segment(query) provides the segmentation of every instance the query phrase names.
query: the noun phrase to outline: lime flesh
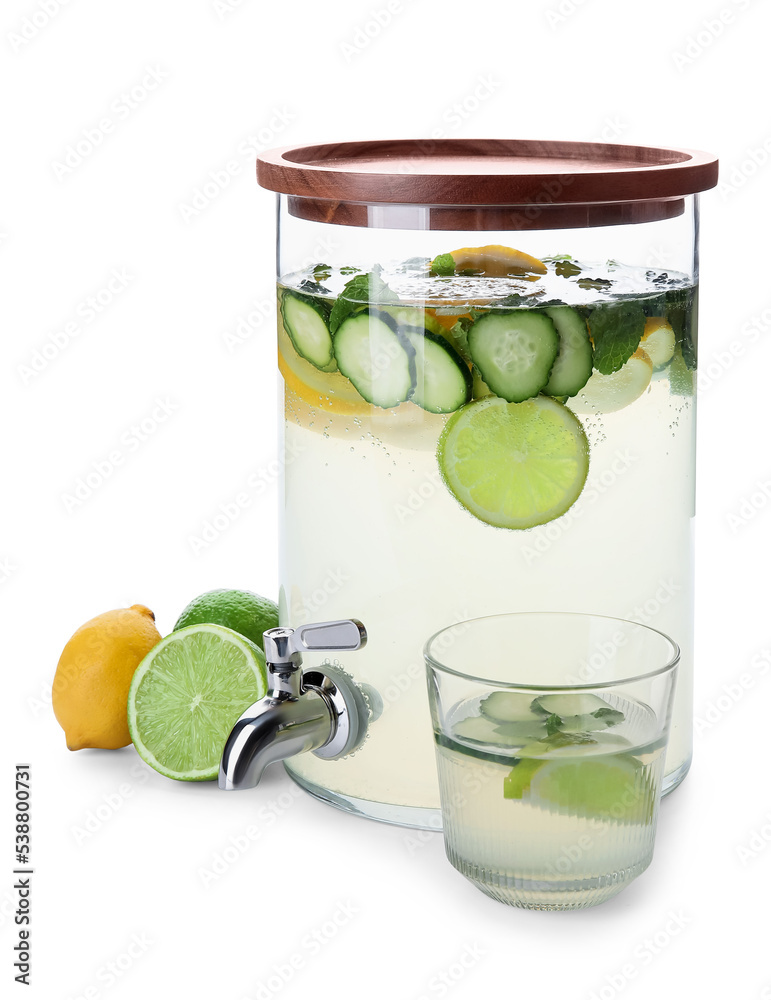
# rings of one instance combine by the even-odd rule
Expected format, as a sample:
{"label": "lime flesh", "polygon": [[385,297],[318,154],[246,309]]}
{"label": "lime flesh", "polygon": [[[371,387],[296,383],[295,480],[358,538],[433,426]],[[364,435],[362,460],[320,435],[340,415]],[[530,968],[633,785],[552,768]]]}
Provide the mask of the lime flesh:
{"label": "lime flesh", "polygon": [[217,777],[224,744],[235,722],[248,707],[264,695],[266,688],[265,658],[261,650],[238,633],[217,625],[204,624],[190,626],[167,636],[145,656],[134,674],[128,698],[128,723],[132,739],[140,756],[159,773],[174,779],[194,781],[212,780]]}
{"label": "lime flesh", "polygon": [[564,514],[578,498],[585,484],[589,465],[589,445],[581,423],[567,407],[550,397],[540,396],[513,404],[494,396],[470,402],[450,418],[441,435],[437,455],[440,470],[446,485],[461,505],[482,522],[502,528],[524,529],[549,522]]}
{"label": "lime flesh", "polygon": [[651,821],[655,802],[653,786],[642,764],[630,754],[548,760],[525,757],[504,780],[504,798],[527,799],[534,804],[547,804],[561,812],[593,819],[643,823]]}

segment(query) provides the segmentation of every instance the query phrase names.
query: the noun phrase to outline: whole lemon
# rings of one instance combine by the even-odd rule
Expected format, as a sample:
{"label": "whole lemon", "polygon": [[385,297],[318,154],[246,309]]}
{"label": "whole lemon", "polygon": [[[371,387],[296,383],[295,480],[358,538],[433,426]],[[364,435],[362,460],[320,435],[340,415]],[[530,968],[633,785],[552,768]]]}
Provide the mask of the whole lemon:
{"label": "whole lemon", "polygon": [[64,730],[68,749],[97,748],[118,749],[131,743],[127,720],[127,698],[133,674],[144,656],[162,639],[155,626],[153,612],[141,604],[128,608],[113,610],[97,616],[80,627],[68,641],[60,657],[53,684],[52,701],[55,716]]}

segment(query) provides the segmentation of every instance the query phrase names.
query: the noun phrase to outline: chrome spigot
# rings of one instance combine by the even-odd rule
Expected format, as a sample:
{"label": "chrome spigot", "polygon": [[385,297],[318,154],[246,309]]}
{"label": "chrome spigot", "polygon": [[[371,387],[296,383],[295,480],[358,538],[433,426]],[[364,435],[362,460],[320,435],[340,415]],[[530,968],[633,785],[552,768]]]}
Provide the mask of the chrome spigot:
{"label": "chrome spigot", "polygon": [[268,693],[243,713],[232,730],[225,744],[219,772],[219,787],[226,790],[237,790],[256,786],[268,764],[307,751],[313,751],[318,757],[333,759],[347,755],[359,746],[366,733],[368,710],[364,696],[352,679],[340,669],[328,666],[305,672],[301,669],[303,651],[347,651],[362,648],[367,642],[366,630],[360,622],[350,619],[304,625],[295,629],[280,627],[264,631],[264,649],[266,658]]}

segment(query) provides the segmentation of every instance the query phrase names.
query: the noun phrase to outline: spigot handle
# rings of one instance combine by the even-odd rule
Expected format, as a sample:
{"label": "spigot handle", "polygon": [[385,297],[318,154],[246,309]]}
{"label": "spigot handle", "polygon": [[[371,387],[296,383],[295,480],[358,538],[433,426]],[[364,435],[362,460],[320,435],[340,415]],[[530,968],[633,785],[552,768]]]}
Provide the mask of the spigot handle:
{"label": "spigot handle", "polygon": [[296,649],[304,651],[345,651],[358,649],[366,645],[367,637],[364,625],[357,620],[349,619],[304,625],[295,629],[294,636],[294,644]]}
{"label": "spigot handle", "polygon": [[303,625],[295,629],[279,627],[266,630],[263,635],[265,652],[267,663],[278,666],[288,664],[299,667],[302,653],[313,651],[345,651],[358,649],[366,645],[367,637],[364,625],[357,620],[349,619]]}

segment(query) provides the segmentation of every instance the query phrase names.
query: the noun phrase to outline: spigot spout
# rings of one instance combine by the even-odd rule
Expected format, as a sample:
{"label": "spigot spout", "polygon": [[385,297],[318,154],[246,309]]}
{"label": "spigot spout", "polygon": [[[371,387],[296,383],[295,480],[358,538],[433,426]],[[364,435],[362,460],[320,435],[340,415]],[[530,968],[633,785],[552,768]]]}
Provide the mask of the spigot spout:
{"label": "spigot spout", "polygon": [[334,723],[329,706],[325,699],[315,691],[308,690],[297,699],[273,697],[273,692],[254,705],[241,716],[227,740],[220,765],[219,787],[226,790],[239,790],[256,786],[268,765],[302,752],[316,749],[327,743],[334,731]]}
{"label": "spigot spout", "polygon": [[358,746],[366,733],[367,708],[363,696],[343,671],[330,668],[303,674],[301,652],[307,650],[358,649],[366,643],[366,631],[359,621],[345,620],[304,626],[295,630],[288,628],[273,628],[264,633],[268,687],[268,694],[245,711],[236,723],[225,744],[219,771],[219,787],[227,791],[255,787],[269,764],[303,752],[314,751],[320,756],[333,759],[347,754]]}

